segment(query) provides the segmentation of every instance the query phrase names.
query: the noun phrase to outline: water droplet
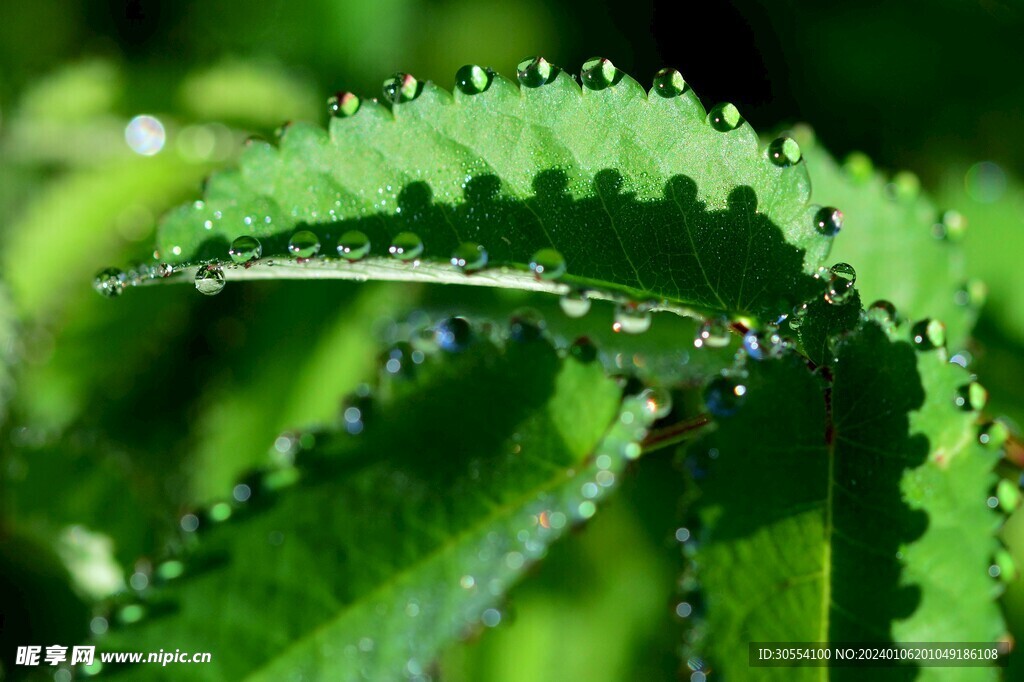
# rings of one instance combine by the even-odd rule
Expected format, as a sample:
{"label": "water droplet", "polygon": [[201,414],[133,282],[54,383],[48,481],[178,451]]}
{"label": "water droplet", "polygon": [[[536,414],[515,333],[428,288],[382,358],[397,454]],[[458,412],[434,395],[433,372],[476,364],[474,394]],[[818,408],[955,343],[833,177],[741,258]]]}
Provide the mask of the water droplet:
{"label": "water droplet", "polygon": [[434,337],[440,349],[450,352],[459,352],[466,349],[472,341],[472,329],[470,324],[464,317],[452,317],[443,321],[434,328]]}
{"label": "water droplet", "polygon": [[471,242],[463,242],[454,251],[450,261],[453,266],[467,273],[477,271],[484,268],[487,264],[488,260],[488,253],[482,245]]}
{"label": "water droplet", "polygon": [[463,93],[467,95],[475,95],[484,92],[489,88],[493,80],[494,75],[491,70],[475,65],[466,65],[457,70],[455,85]]}
{"label": "water droplet", "polygon": [[807,313],[808,307],[808,303],[801,303],[796,305],[786,319],[789,325],[792,330],[800,330]]}
{"label": "water droplet", "polygon": [[154,271],[154,275],[160,277],[168,277],[174,274],[174,267],[168,263],[161,263],[156,266]]}
{"label": "water droplet", "polygon": [[347,92],[339,91],[328,100],[328,110],[331,116],[340,118],[344,118],[352,116],[359,110],[361,103],[360,98],[351,92]]}
{"label": "water droplet", "polygon": [[954,303],[961,306],[966,306],[981,307],[987,298],[987,286],[983,281],[975,279],[966,282],[954,292]]}
{"label": "water droplet", "polygon": [[158,153],[163,149],[166,139],[165,128],[159,119],[149,115],[140,115],[131,119],[125,130],[125,139],[128,145],[135,153],[145,156],[152,156]]}
{"label": "water droplet", "polygon": [[497,609],[489,608],[484,610],[481,616],[481,621],[486,627],[493,628],[500,624],[501,618],[501,614]]}
{"label": "water droplet", "polygon": [[976,382],[971,382],[958,388],[954,397],[954,404],[959,408],[965,411],[979,411],[983,409],[987,403],[988,399],[988,392],[982,385]]}
{"label": "water droplet", "polygon": [[686,83],[681,74],[677,70],[669,68],[664,68],[656,73],[653,80],[654,90],[661,96],[665,98],[675,97],[683,93],[686,87]]}
{"label": "water droplet", "polygon": [[535,57],[521,61],[517,67],[517,76],[520,83],[524,86],[530,88],[536,88],[553,81],[557,74],[557,69],[552,64],[542,57]]}
{"label": "water droplet", "polygon": [[729,132],[739,127],[743,121],[739,111],[735,106],[730,103],[721,103],[712,108],[708,116],[708,120],[711,126],[716,130],[720,132]]}
{"label": "water droplet", "polygon": [[584,86],[592,90],[598,91],[606,88],[614,84],[619,76],[619,71],[610,60],[602,58],[596,57],[584,62],[581,73],[581,80]]}
{"label": "water droplet", "polygon": [[552,248],[543,248],[534,253],[529,264],[529,267],[536,277],[546,280],[553,280],[558,278],[565,274],[566,270],[566,263],[565,259],[560,252]]}
{"label": "water droplet", "polygon": [[393,104],[398,104],[408,102],[417,98],[421,93],[423,88],[423,84],[410,74],[404,73],[398,73],[383,82],[383,94],[385,99]]}
{"label": "water droplet", "polygon": [[1002,447],[1010,435],[1008,427],[1002,421],[991,421],[984,424],[979,428],[978,435],[978,443],[991,449],[997,449]]}
{"label": "water droplet", "polygon": [[252,236],[244,235],[235,239],[231,244],[229,250],[229,254],[233,262],[237,264],[244,265],[258,260],[262,255],[262,246],[258,239]]}
{"label": "water droplet", "polygon": [[338,240],[336,249],[339,256],[350,261],[357,261],[363,258],[369,254],[371,248],[371,244],[367,235],[361,231],[357,230],[351,230],[344,233]]}
{"label": "water droplet", "polygon": [[771,161],[776,165],[782,167],[787,167],[796,164],[801,160],[802,154],[798,143],[790,137],[779,137],[772,142],[768,148],[768,154]]}
{"label": "water droplet", "polygon": [[195,532],[199,527],[199,519],[195,514],[187,513],[181,517],[179,524],[182,530],[186,532]]}
{"label": "water droplet", "polygon": [[597,359],[598,353],[597,346],[587,337],[583,336],[576,339],[571,345],[569,349],[569,354],[575,359],[585,364],[589,364]]}
{"label": "water droplet", "polygon": [[510,336],[512,340],[520,343],[531,342],[541,338],[544,329],[546,325],[542,316],[535,310],[526,308],[517,311],[510,317]]}
{"label": "water droplet", "polygon": [[967,226],[967,218],[960,213],[954,210],[948,210],[941,213],[932,229],[933,235],[938,239],[942,239],[952,241],[960,241],[966,232]]}
{"label": "water droplet", "polygon": [[225,276],[220,265],[201,265],[196,272],[194,281],[197,291],[205,295],[215,295],[221,292],[225,285]]}
{"label": "water droplet", "polygon": [[630,334],[639,334],[645,332],[651,327],[652,315],[647,306],[632,302],[627,302],[616,306],[614,317],[613,328],[614,332],[622,332]]}
{"label": "water droplet", "polygon": [[288,250],[291,255],[300,260],[307,260],[316,256],[319,252],[321,245],[318,237],[312,232],[308,230],[300,230],[293,234],[288,244]]}
{"label": "water droplet", "polygon": [[895,306],[890,302],[886,300],[876,300],[868,308],[866,312],[868,319],[875,321],[883,325],[891,325],[897,323],[897,312]]}
{"label": "water droplet", "polygon": [[704,391],[704,401],[710,413],[718,417],[728,417],[734,415],[746,399],[747,387],[730,376],[720,375],[711,380]]}
{"label": "water droplet", "polygon": [[389,253],[398,260],[409,261],[416,259],[424,252],[424,245],[422,239],[416,234],[412,232],[402,232],[395,236],[389,248]]}
{"label": "water droplet", "polygon": [[923,351],[932,350],[944,346],[946,341],[945,327],[943,323],[937,320],[926,318],[914,324],[911,333],[912,340],[917,349]]}
{"label": "water droplet", "polygon": [[727,346],[730,340],[729,325],[728,320],[723,317],[708,318],[703,321],[694,338],[694,346],[698,348],[706,347],[711,348],[719,348]]}
{"label": "water droplet", "polygon": [[124,272],[116,268],[107,268],[98,273],[93,280],[93,288],[100,294],[108,298],[113,298],[122,294],[127,284],[127,277]]}
{"label": "water droplet", "polygon": [[578,290],[569,292],[560,298],[560,307],[565,315],[572,318],[580,318],[586,315],[589,311],[591,307],[591,300],[585,291]]}
{"label": "water droplet", "polygon": [[840,210],[832,207],[823,207],[816,212],[814,222],[815,226],[818,232],[826,236],[835,236],[842,229],[844,216]]}
{"label": "water droplet", "polygon": [[830,277],[828,289],[825,295],[825,300],[831,304],[840,304],[846,301],[854,290],[854,286],[856,282],[856,272],[854,268],[847,263],[836,263],[829,269]]}
{"label": "water droplet", "polygon": [[672,397],[670,391],[663,387],[654,387],[646,389],[640,393],[639,397],[642,402],[644,407],[656,420],[664,418],[671,412],[672,406]]}

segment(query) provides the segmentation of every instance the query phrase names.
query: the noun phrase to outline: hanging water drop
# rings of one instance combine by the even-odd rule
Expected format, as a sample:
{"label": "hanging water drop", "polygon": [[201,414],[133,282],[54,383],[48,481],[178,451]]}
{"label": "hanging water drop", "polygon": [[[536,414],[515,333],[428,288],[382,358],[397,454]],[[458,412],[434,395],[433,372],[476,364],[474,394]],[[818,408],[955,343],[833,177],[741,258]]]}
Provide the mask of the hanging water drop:
{"label": "hanging water drop", "polygon": [[194,281],[196,289],[202,294],[211,296],[219,293],[224,289],[225,283],[225,276],[221,267],[217,265],[212,264],[200,266],[196,272]]}
{"label": "hanging water drop", "polygon": [[351,92],[338,91],[335,95],[328,99],[328,111],[331,116],[341,118],[346,118],[355,114],[360,109],[361,102],[360,98]]}
{"label": "hanging water drop", "polygon": [[828,289],[825,295],[825,300],[831,304],[840,304],[846,301],[854,290],[854,286],[856,282],[856,272],[854,268],[847,263],[836,263],[829,269],[830,275]]}
{"label": "hanging water drop", "polygon": [[978,443],[993,450],[1001,448],[1009,437],[1010,433],[1008,428],[1002,421],[990,421],[980,426],[978,432]]}
{"label": "hanging water drop", "polygon": [[467,273],[475,272],[486,267],[488,260],[488,253],[482,245],[471,242],[464,242],[456,248],[451,257],[450,261],[453,266]]}
{"label": "hanging water drop", "polygon": [[458,70],[456,74],[456,87],[463,93],[467,95],[475,95],[486,91],[491,85],[494,75],[493,71],[476,65],[465,65]]}
{"label": "hanging water drop", "polygon": [[231,244],[229,250],[229,255],[234,263],[241,265],[249,264],[261,258],[262,254],[262,246],[258,239],[252,236],[244,235],[235,239]]}
{"label": "hanging water drop", "polygon": [[708,120],[711,126],[716,130],[720,132],[728,132],[734,130],[740,126],[743,120],[738,109],[732,103],[721,103],[712,108],[708,116]]}
{"label": "hanging water drop", "polygon": [[591,90],[598,91],[602,90],[614,84],[619,76],[618,70],[610,60],[603,58],[595,57],[584,62],[581,73],[581,80],[584,86]]}
{"label": "hanging water drop", "polygon": [[730,376],[720,375],[711,380],[704,391],[704,400],[709,412],[718,417],[728,417],[734,415],[742,405],[746,398],[747,387]]}
{"label": "hanging water drop", "polygon": [[639,334],[645,332],[650,328],[652,320],[652,314],[647,306],[633,302],[627,302],[616,306],[612,331],[630,334]]}
{"label": "hanging water drop", "polygon": [[883,325],[891,325],[897,323],[897,312],[894,304],[886,300],[875,300],[868,308],[866,312],[868,319],[875,321]]}
{"label": "hanging water drop", "polygon": [[646,389],[640,393],[639,397],[645,409],[652,415],[655,420],[668,416],[672,408],[672,397],[670,391],[663,387],[653,387]]}
{"label": "hanging water drop", "polygon": [[93,287],[95,291],[107,298],[113,298],[122,294],[127,284],[127,277],[124,272],[116,268],[107,268],[98,273],[93,280]]}
{"label": "hanging water drop", "polygon": [[987,403],[988,399],[988,392],[982,385],[976,382],[971,382],[959,387],[954,396],[954,404],[959,408],[965,411],[979,411],[983,409]]}
{"label": "hanging water drop", "polygon": [[551,82],[557,74],[557,69],[552,64],[542,57],[535,57],[521,61],[517,67],[517,76],[520,83],[524,86],[530,88],[536,88]]}
{"label": "hanging water drop", "polygon": [[434,337],[438,346],[443,350],[450,352],[459,352],[465,350],[470,344],[472,340],[472,329],[470,324],[464,317],[452,317],[443,321],[434,328]]}
{"label": "hanging water drop", "polygon": [[395,258],[402,261],[410,261],[419,257],[424,252],[424,245],[422,239],[416,234],[412,232],[402,232],[395,236],[389,248],[389,253]]}
{"label": "hanging water drop", "polygon": [[357,230],[351,230],[344,233],[338,240],[336,249],[339,256],[350,261],[356,261],[360,260],[369,254],[371,248],[371,244],[367,235],[361,231]]}
{"label": "hanging water drop", "polygon": [[916,349],[924,351],[936,349],[944,346],[946,342],[946,338],[945,327],[943,323],[937,320],[926,318],[916,323],[913,327],[911,333],[911,337]]}
{"label": "hanging water drop", "polygon": [[707,318],[703,321],[694,338],[694,346],[698,348],[720,348],[728,345],[730,339],[728,319],[722,317]]}
{"label": "hanging water drop", "polygon": [[842,229],[844,216],[840,210],[833,207],[823,207],[816,212],[814,222],[817,231],[821,234],[827,236],[835,236]]}
{"label": "hanging water drop", "polygon": [[314,233],[308,230],[300,230],[293,234],[289,242],[287,247],[290,254],[301,261],[307,260],[312,258],[318,254],[321,246],[319,239]]}
{"label": "hanging water drop", "polygon": [[674,69],[669,68],[665,68],[658,71],[655,75],[653,81],[654,91],[664,98],[670,98],[675,97],[683,93],[687,85],[680,72]]}
{"label": "hanging water drop", "polygon": [[795,331],[800,329],[806,316],[808,308],[808,304],[806,302],[795,305],[786,320],[791,329]]}
{"label": "hanging water drop", "polygon": [[771,161],[776,165],[780,167],[787,167],[797,163],[802,159],[802,154],[798,143],[790,137],[779,137],[772,142],[768,148],[768,154]]}
{"label": "hanging water drop", "polygon": [[398,104],[408,102],[417,98],[421,93],[423,88],[423,84],[410,74],[404,73],[398,73],[383,82],[383,94],[385,99],[393,104]]}
{"label": "hanging water drop", "polygon": [[547,280],[553,280],[558,278],[565,274],[567,268],[565,259],[560,252],[552,248],[543,248],[534,253],[529,264],[529,268],[534,275],[540,279]]}
{"label": "hanging water drop", "polygon": [[580,318],[585,316],[589,311],[591,307],[591,300],[585,291],[581,290],[575,290],[567,293],[561,297],[559,301],[561,309],[565,315],[571,318]]}

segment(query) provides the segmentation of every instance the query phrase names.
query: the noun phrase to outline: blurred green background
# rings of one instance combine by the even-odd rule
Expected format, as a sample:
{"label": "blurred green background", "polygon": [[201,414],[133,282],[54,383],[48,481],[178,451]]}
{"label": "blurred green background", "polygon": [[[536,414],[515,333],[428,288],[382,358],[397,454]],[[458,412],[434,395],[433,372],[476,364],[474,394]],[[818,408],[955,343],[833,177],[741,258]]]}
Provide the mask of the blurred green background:
{"label": "blurred green background", "polygon": [[[970,273],[988,283],[989,296],[970,351],[973,369],[993,394],[989,410],[1018,432],[1024,421],[1024,292],[1016,275],[1024,245],[1024,93],[1017,70],[1024,4],[1014,0],[824,3],[811,1],[680,3],[514,0],[220,0],[161,2],[6,0],[0,4],[0,245],[0,409],[6,414],[0,441],[0,589],[7,621],[0,626],[0,677],[10,674],[15,643],[78,641],[90,631],[90,599],[108,594],[170,541],[180,511],[223,495],[239,473],[264,462],[277,433],[330,417],[341,395],[374,374],[377,343],[393,333],[393,322],[417,306],[448,311],[467,294],[419,288],[394,297],[391,285],[267,282],[230,287],[211,300],[183,287],[156,287],[110,302],[91,292],[90,277],[102,267],[148,257],[155,223],[165,209],[198,196],[202,177],[233,159],[249,135],[269,136],[285,120],[326,121],[326,96],[341,89],[376,97],[383,79],[399,69],[451,88],[457,67],[473,61],[512,75],[519,59],[538,53],[574,72],[590,55],[606,56],[645,85],[661,66],[678,67],[706,104],[731,100],[759,132],[806,120],[835,155],[864,150],[883,168],[913,170],[940,205],[961,210],[971,223],[964,246]],[[682,520],[675,505],[683,478],[669,453],[661,453],[626,481],[623,492],[591,526],[565,541],[508,600],[513,623],[449,653],[440,664],[444,680],[672,679],[679,665],[675,650],[685,624],[674,617],[675,586],[683,561],[672,535]],[[125,125],[138,114],[155,115],[166,128],[166,146],[152,157],[135,154],[125,142]],[[1013,631],[1024,638],[1024,590],[1017,580],[1004,599]],[[1013,518],[1006,539],[1024,566],[1024,518]],[[482,306],[496,299],[509,309],[531,300],[521,294],[473,292]]]}

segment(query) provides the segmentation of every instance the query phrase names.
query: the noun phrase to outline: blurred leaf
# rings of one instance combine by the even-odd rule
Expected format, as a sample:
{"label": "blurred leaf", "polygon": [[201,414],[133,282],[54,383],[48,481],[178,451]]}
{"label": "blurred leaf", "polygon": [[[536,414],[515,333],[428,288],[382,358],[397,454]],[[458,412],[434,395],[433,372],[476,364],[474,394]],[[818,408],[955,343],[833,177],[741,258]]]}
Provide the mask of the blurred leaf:
{"label": "blurred leaf", "polygon": [[[907,342],[892,338],[871,322],[839,344],[834,382],[829,386],[792,359],[750,364],[745,404],[706,441],[696,444],[693,456],[707,463],[708,476],[699,482],[695,564],[699,597],[708,609],[705,622],[698,610],[692,650],[723,675],[747,673],[746,644],[752,641],[821,642],[996,641],[1004,627],[994,600],[998,591],[986,572],[994,549],[998,518],[982,503],[994,481],[993,467],[999,455],[976,444],[975,414],[954,408],[955,388],[968,379],[961,370],[946,361],[942,351],[915,352]],[[996,679],[996,670],[921,668],[916,679]],[[824,668],[763,668],[757,679],[820,679]],[[859,670],[838,667],[829,671],[830,679],[860,679]],[[901,680],[914,669],[893,668],[876,670]]]}
{"label": "blurred leaf", "polygon": [[[276,679],[299,672],[307,679],[387,679],[422,673],[441,649],[481,621],[494,626],[502,617],[496,608],[505,590],[566,526],[594,514],[594,502],[613,483],[652,418],[640,399],[630,398],[619,410],[620,390],[598,364],[561,359],[544,340],[512,342],[500,349],[484,338],[469,339],[449,321],[437,338],[455,353],[430,354],[385,379],[372,402],[356,402],[357,414],[346,415],[347,433],[320,433],[312,449],[297,454],[297,470],[271,471],[225,523],[202,520],[193,567],[206,559],[216,562],[147,597],[165,603],[171,611],[109,634],[101,643],[105,649],[161,647],[217,651],[214,664],[164,669],[146,666],[132,670],[133,679]],[[302,477],[291,489],[273,485],[291,472]],[[273,623],[273,627],[250,627],[254,623]]]}
{"label": "blurred leaf", "polygon": [[179,97],[184,110],[201,120],[212,120],[240,124],[244,126],[273,129],[288,121],[316,121],[322,116],[323,100],[309,84],[271,64],[234,60],[226,60],[205,70],[189,75],[181,84]]}
{"label": "blurred leaf", "polygon": [[862,155],[853,155],[840,167],[806,127],[796,131],[811,179],[813,200],[822,205],[837,208],[843,212],[842,230],[836,237],[829,257],[832,262],[848,262],[856,268],[858,289],[866,305],[880,299],[892,302],[899,313],[912,320],[930,317],[939,319],[946,325],[949,347],[962,349],[976,317],[979,301],[972,301],[965,285],[967,277],[961,245],[962,216],[936,208],[930,198],[918,190],[916,177],[903,173],[889,178],[873,169],[869,160]]}
{"label": "blurred leaf", "polygon": [[944,182],[940,194],[944,202],[962,212],[967,219],[968,227],[964,243],[970,275],[981,280],[988,288],[985,310],[1005,333],[1019,343],[1024,343],[1024,291],[1016,277],[1024,247],[1024,189],[1019,180],[991,162],[981,162],[967,169],[949,173]]}
{"label": "blurred leaf", "polygon": [[[775,318],[821,286],[812,276],[831,241],[814,227],[804,166],[779,167],[758,150],[757,137],[731,106],[706,115],[690,88],[668,97],[679,84],[666,75],[649,98],[637,83],[603,61],[584,80],[599,89],[581,88],[566,74],[544,62],[528,67],[524,80],[541,86],[520,88],[501,77],[477,71],[484,93],[451,95],[429,83],[397,80],[395,98],[413,98],[388,110],[375,101],[364,101],[355,116],[333,119],[329,133],[299,124],[286,130],[278,149],[262,142],[249,145],[238,170],[213,176],[204,201],[171,214],[158,231],[159,251],[179,263],[209,259],[227,260],[228,244],[243,233],[260,238],[265,261],[225,267],[226,278],[308,277],[373,278],[452,282],[563,291],[566,284],[644,300],[668,299],[670,305]],[[354,264],[320,257],[300,265],[288,260],[288,240],[299,227],[314,230],[324,253],[332,254],[341,234],[357,228],[369,237],[374,256]],[[454,249],[478,241],[488,251],[488,268],[468,278],[451,265]],[[418,266],[385,257],[390,243],[405,231],[422,239],[422,256],[415,239],[394,249]],[[479,250],[464,255],[471,270]],[[530,262],[541,268],[537,278],[529,276]]]}

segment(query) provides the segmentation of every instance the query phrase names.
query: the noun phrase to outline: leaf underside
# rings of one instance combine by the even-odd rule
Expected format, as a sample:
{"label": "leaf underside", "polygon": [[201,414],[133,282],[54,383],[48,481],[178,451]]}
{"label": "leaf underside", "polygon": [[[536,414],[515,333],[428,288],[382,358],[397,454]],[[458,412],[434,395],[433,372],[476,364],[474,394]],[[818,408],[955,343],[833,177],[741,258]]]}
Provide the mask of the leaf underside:
{"label": "leaf underside", "polygon": [[498,346],[480,338],[460,353],[429,353],[421,364],[408,366],[379,385],[375,399],[359,402],[359,428],[316,434],[316,443],[296,456],[300,482],[273,492],[253,481],[251,500],[236,504],[233,517],[218,524],[202,519],[186,575],[145,596],[151,613],[139,623],[114,630],[99,642],[104,649],[143,648],[217,651],[215,666],[141,667],[131,669],[132,679],[218,679],[279,680],[298,673],[308,680],[397,679],[426,670],[442,646],[501,616],[496,610],[506,589],[565,529],[593,514],[593,503],[613,485],[651,417],[636,397],[621,402],[621,390],[598,363],[561,359],[544,339]]}
{"label": "leaf underside", "polygon": [[[159,229],[158,248],[162,260],[177,264],[215,260],[225,265],[227,278],[292,277],[417,278],[471,283],[494,272],[506,273],[496,286],[528,287],[527,268],[537,250],[552,247],[564,256],[568,270],[559,283],[637,300],[774,319],[813,294],[821,285],[811,276],[828,251],[830,239],[815,231],[804,164],[777,167],[759,147],[756,135],[745,122],[727,133],[714,128],[691,88],[672,98],[646,92],[627,75],[602,91],[583,88],[561,70],[551,82],[536,88],[521,88],[495,74],[488,90],[475,95],[451,94],[428,82],[415,100],[386,106],[366,100],[353,117],[332,119],[328,131],[305,125],[288,126],[278,145],[252,141],[236,170],[212,176],[202,201],[171,214]],[[488,251],[488,271],[467,277],[449,264],[453,251],[465,241],[480,244]],[[339,236],[349,230],[360,230],[371,239],[371,256],[356,265],[339,260],[333,252]],[[322,255],[296,267],[287,250],[288,240],[297,229],[311,229],[320,239]],[[230,264],[228,245],[240,235],[253,235],[263,243],[263,260],[244,268]],[[397,234],[412,231],[423,240],[424,251],[415,264],[388,260],[388,248]]]}
{"label": "leaf underside", "polygon": [[[692,650],[729,678],[748,679],[747,642],[862,642],[997,641],[1003,626],[995,601],[996,587],[986,570],[997,544],[992,533],[999,520],[985,505],[997,455],[977,444],[973,413],[958,411],[953,404],[956,387],[967,379],[959,368],[946,362],[941,351],[917,352],[895,332],[888,334],[874,323],[865,323],[839,343],[832,382],[811,373],[797,357],[749,365],[747,401],[734,417],[719,421],[718,431],[694,446],[693,454],[707,474],[696,481],[695,581],[707,610],[692,632]],[[995,679],[995,670],[897,667],[871,670],[880,679]],[[855,668],[762,668],[756,679],[862,679],[863,671]]]}

